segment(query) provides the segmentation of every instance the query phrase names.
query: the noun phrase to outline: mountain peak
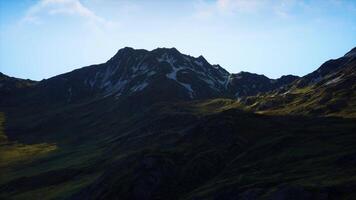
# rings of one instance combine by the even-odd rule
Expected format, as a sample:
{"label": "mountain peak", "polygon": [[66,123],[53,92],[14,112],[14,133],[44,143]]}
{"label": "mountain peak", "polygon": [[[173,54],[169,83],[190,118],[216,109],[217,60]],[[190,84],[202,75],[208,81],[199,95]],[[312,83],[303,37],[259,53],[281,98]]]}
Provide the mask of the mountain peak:
{"label": "mountain peak", "polygon": [[174,47],[168,48],[166,47],[159,47],[151,51],[177,51],[180,52]]}
{"label": "mountain peak", "polygon": [[197,59],[206,61],[206,59],[201,55],[197,57]]}
{"label": "mountain peak", "polygon": [[125,47],[120,49],[119,49],[117,53],[118,54],[126,53],[130,52],[135,51],[135,49],[131,47]]}
{"label": "mountain peak", "polygon": [[130,47],[126,47],[121,49],[109,60],[105,63],[76,70],[72,73],[69,73],[52,78],[48,81],[42,83],[45,85],[55,83],[56,90],[59,96],[55,98],[55,101],[72,102],[85,98],[100,97],[113,97],[123,99],[143,95],[147,98],[147,102],[164,101],[171,99],[178,99],[182,100],[191,99],[202,99],[218,97],[226,94],[225,88],[229,73],[221,67],[217,67],[208,63],[203,56],[194,57],[180,53],[176,48],[157,48],[151,51],[140,49],[135,49]]}
{"label": "mountain peak", "polygon": [[151,53],[158,55],[168,54],[174,56],[182,55],[181,54],[177,49],[173,47],[174,48],[170,48],[160,47],[161,48],[157,48],[151,51]]}
{"label": "mountain peak", "polygon": [[148,51],[144,49],[135,49],[131,47],[125,47],[120,49],[119,49],[115,55],[109,60],[108,59],[107,63],[114,63],[121,59],[123,57],[130,57],[128,56],[140,54],[147,53]]}
{"label": "mountain peak", "polygon": [[[276,84],[275,82],[289,83],[292,78],[283,78],[282,81],[274,81],[263,75],[255,74],[247,72],[241,72],[237,74],[231,74],[219,65],[211,65],[202,55],[195,57],[181,53],[175,48],[157,48],[150,51],[142,49],[135,49],[131,47],[124,47],[117,52],[112,58],[105,63],[76,70],[75,71],[54,77],[39,84],[43,90],[53,91],[57,91],[58,96],[53,97],[53,101],[73,102],[80,99],[96,97],[113,97],[123,99],[143,95],[147,96],[148,102],[153,101],[165,101],[169,99],[183,100],[190,99],[205,99],[209,98],[254,95],[260,92],[265,92],[276,88],[284,84]],[[49,85],[54,88],[47,87]]]}

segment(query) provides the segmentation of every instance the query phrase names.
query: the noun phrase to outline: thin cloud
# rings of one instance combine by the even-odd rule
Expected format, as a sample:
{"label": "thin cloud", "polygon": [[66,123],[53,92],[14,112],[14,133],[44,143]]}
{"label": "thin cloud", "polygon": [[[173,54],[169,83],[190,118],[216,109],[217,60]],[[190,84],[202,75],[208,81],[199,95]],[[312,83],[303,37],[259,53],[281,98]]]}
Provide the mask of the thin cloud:
{"label": "thin cloud", "polygon": [[113,23],[97,15],[91,10],[85,6],[78,0],[40,0],[40,1],[28,9],[27,13],[22,20],[22,22],[30,23],[39,24],[43,23],[43,19],[47,14],[47,16],[66,15],[78,16],[90,23],[106,25],[111,25],[109,24]]}

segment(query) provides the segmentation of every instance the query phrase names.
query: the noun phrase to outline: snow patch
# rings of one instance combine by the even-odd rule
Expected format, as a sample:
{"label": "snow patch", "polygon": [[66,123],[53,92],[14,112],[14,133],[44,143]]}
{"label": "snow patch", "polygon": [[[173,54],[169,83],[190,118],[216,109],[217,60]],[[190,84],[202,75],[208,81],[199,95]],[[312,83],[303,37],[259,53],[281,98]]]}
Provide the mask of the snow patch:
{"label": "snow patch", "polygon": [[[233,78],[232,74],[229,74],[226,78],[226,79],[223,83],[225,90],[231,82],[232,82]],[[221,81],[220,83],[222,83]]]}
{"label": "snow patch", "polygon": [[213,87],[215,87],[215,83],[210,79],[206,79],[205,77],[204,81],[209,85],[212,87],[214,88],[212,89],[216,89]]}
{"label": "snow patch", "polygon": [[166,53],[165,53],[159,58],[156,59],[160,62],[166,62],[170,64],[172,66],[174,66],[174,63],[177,61],[171,56],[170,56]]}
{"label": "snow patch", "polygon": [[342,79],[342,75],[340,76],[335,78],[331,80],[324,84],[324,85],[328,85],[340,82]]}
{"label": "snow patch", "polygon": [[190,98],[193,99],[194,98],[193,95],[194,92],[192,88],[191,89],[191,85],[186,83],[178,82],[179,83],[184,87],[187,89],[185,90],[188,90]]}
{"label": "snow patch", "polygon": [[148,73],[147,74],[148,77],[151,76],[155,75],[157,73],[155,71],[151,71]]}
{"label": "snow patch", "polygon": [[133,92],[137,92],[142,90],[149,85],[148,84],[147,82],[144,82],[140,84],[135,86],[136,87],[131,88],[132,93]]}
{"label": "snow patch", "polygon": [[171,73],[166,74],[167,78],[177,81],[177,72],[182,68],[174,68],[173,66],[172,71],[173,72],[169,72]]}
{"label": "snow patch", "polygon": [[201,61],[199,61],[195,60],[194,63],[200,66],[203,66],[203,62]]}
{"label": "snow patch", "polygon": [[190,84],[184,83],[181,82],[177,80],[177,72],[182,69],[181,67],[175,68],[176,67],[172,67],[172,72],[171,72],[167,74],[166,73],[166,77],[175,81],[181,85],[188,90],[190,97],[191,98],[193,98],[193,93],[194,93],[193,89],[192,89]]}
{"label": "snow patch", "polygon": [[114,84],[112,84],[108,85],[105,89],[105,93],[106,95],[104,96],[108,96],[110,95],[119,93],[123,91],[125,87],[128,82],[127,80],[120,80]]}
{"label": "snow patch", "polygon": [[282,95],[286,95],[290,93],[291,93],[291,89],[283,93],[282,94]]}

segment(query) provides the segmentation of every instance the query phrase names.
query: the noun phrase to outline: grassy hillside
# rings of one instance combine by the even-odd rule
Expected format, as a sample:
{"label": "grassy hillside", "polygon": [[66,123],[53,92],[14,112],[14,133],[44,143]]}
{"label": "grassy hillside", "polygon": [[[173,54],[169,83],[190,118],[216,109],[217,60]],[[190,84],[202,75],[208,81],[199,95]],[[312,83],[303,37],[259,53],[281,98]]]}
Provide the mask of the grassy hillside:
{"label": "grassy hillside", "polygon": [[[289,114],[300,115],[329,116],[334,116],[350,118],[356,118],[356,59],[354,59],[341,65],[335,65],[327,66],[333,70],[321,78],[321,75],[313,75],[321,70],[320,69],[300,79],[285,89],[279,90],[265,94],[243,98],[240,103],[246,106],[246,108],[262,113],[278,115],[291,115]],[[310,80],[310,76],[316,76],[317,78]],[[335,62],[338,60],[332,60],[331,62]],[[323,64],[321,68],[323,70]]]}
{"label": "grassy hillside", "polygon": [[308,199],[321,198],[326,195],[333,199],[352,199],[356,197],[353,190],[356,182],[355,158],[356,124],[354,119],[267,115],[249,113],[239,102],[224,99],[170,103],[159,103],[139,112],[129,113],[119,105],[110,100],[103,100],[59,107],[36,112],[31,108],[22,108],[20,113],[18,108],[9,108],[1,116],[2,122],[6,114],[5,131],[9,139],[1,146],[0,153],[7,156],[2,165],[3,175],[0,180],[0,197],[7,199],[92,199],[227,199],[231,196],[252,197],[263,199],[281,196],[289,199],[297,193]]}
{"label": "grassy hillside", "polygon": [[[0,133],[2,140],[0,146],[0,169],[1,173],[0,178],[0,199],[51,199],[65,196],[69,193],[77,188],[85,186],[89,181],[98,175],[92,173],[81,175],[78,179],[75,175],[80,173],[83,167],[80,165],[89,161],[97,151],[88,149],[92,145],[84,145],[87,149],[81,150],[83,146],[75,148],[67,147],[60,147],[56,144],[52,143],[43,143],[25,144],[18,141],[9,141],[4,130],[5,120],[5,114],[0,112]],[[71,166],[79,166],[75,168]]]}

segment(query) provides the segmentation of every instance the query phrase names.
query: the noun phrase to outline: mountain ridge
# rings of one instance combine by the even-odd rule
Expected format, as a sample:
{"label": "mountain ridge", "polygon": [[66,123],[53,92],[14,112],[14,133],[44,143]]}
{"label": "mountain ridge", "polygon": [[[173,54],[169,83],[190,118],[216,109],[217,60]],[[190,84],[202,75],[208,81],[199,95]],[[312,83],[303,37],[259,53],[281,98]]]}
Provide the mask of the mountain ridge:
{"label": "mountain ridge", "polygon": [[[14,105],[20,102],[30,105],[40,102],[44,105],[77,103],[91,99],[114,98],[120,101],[136,101],[148,105],[163,101],[179,101],[200,100],[216,98],[225,98],[236,99],[254,110],[263,110],[276,107],[271,101],[267,102],[267,99],[286,99],[280,95],[284,95],[289,91],[310,87],[329,80],[329,84],[342,76],[332,78],[331,75],[341,70],[340,74],[346,74],[342,72],[355,58],[355,48],[351,50],[342,57],[325,62],[316,70],[302,77],[286,75],[276,79],[271,79],[263,75],[247,72],[231,73],[218,65],[211,65],[203,56],[195,57],[181,53],[175,48],[158,48],[151,51],[140,49],[134,49],[129,46],[121,49],[105,63],[84,67],[37,82],[27,80],[12,78],[3,75],[0,84],[5,85],[5,81],[12,84],[25,85],[20,91],[15,85],[6,90],[7,98],[0,100],[3,105]],[[346,77],[352,76],[354,69],[348,67],[349,73]],[[259,96],[266,97],[261,101]],[[274,94],[280,94],[273,98]]]}
{"label": "mountain ridge", "polygon": [[294,81],[294,82],[279,90],[268,92],[260,96],[251,97],[247,97],[242,100],[245,104],[258,111],[283,114],[291,113],[296,114],[332,115],[354,117],[356,113],[354,109],[356,97],[355,91],[356,87],[356,54],[349,54],[355,51],[355,48],[344,56],[337,59],[332,59],[322,64],[318,69]]}
{"label": "mountain ridge", "polygon": [[[111,58],[105,63],[93,65],[81,68],[40,81],[36,85],[38,96],[43,96],[40,89],[45,90],[43,93],[50,93],[54,90],[62,96],[54,95],[54,100],[70,101],[75,100],[75,96],[84,98],[97,96],[99,92],[104,96],[111,96],[130,95],[141,91],[150,86],[153,91],[158,90],[171,90],[178,94],[178,99],[198,99],[222,97],[236,97],[250,95],[254,95],[260,92],[265,92],[282,86],[291,82],[273,83],[261,90],[248,86],[250,92],[239,91],[247,88],[238,88],[231,82],[236,82],[235,77],[239,77],[242,72],[237,74],[231,74],[219,65],[211,65],[203,56],[195,57],[189,55],[181,54],[176,48],[158,48],[151,51],[140,49],[134,49],[130,47],[126,47],[121,49]],[[161,84],[166,81],[170,88],[164,88],[154,85],[159,78]],[[279,82],[279,79],[274,80],[270,78],[270,82]],[[259,76],[255,75],[252,79],[258,79]],[[235,95],[240,92],[243,95]],[[78,90],[80,94],[75,94]]]}

